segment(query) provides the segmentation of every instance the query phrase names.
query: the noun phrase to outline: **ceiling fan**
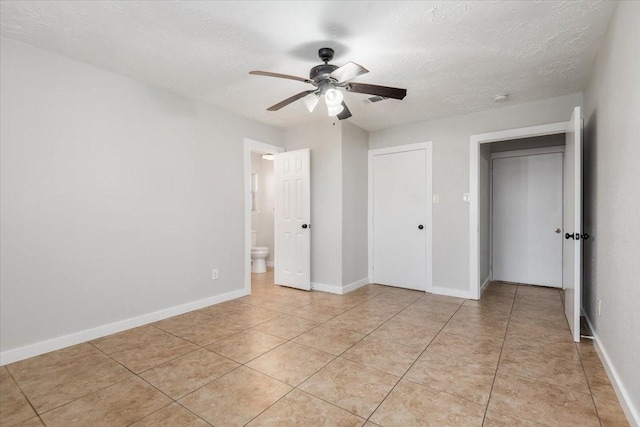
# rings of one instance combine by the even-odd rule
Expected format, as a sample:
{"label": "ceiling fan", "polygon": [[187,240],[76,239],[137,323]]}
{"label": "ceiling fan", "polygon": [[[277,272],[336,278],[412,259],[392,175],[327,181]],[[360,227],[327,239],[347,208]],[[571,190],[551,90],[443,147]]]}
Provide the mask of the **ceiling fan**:
{"label": "ceiling fan", "polygon": [[328,109],[329,116],[337,116],[340,121],[351,117],[351,113],[345,103],[343,95],[339,89],[343,88],[350,92],[367,94],[385,98],[402,99],[406,96],[407,90],[399,88],[351,82],[352,78],[370,72],[360,65],[353,62],[348,63],[340,67],[327,63],[333,59],[334,53],[333,49],[327,47],[319,49],[318,55],[324,63],[313,67],[310,71],[309,78],[306,78],[283,74],[264,71],[250,71],[249,74],[267,76],[295,80],[311,84],[316,87],[311,90],[304,91],[290,97],[268,108],[267,111],[276,111],[300,99],[311,113],[323,95]]}

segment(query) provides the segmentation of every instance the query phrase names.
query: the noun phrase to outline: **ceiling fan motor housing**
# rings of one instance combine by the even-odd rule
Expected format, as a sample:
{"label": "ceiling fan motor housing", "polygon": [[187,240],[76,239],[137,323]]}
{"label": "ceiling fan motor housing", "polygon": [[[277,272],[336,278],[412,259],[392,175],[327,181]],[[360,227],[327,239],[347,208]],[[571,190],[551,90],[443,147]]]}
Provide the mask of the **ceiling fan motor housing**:
{"label": "ceiling fan motor housing", "polygon": [[314,67],[310,70],[310,74],[309,78],[313,81],[313,84],[319,87],[324,86],[335,81],[335,80],[330,77],[330,74],[339,67],[327,63],[332,60],[334,55],[334,50],[325,46],[324,48],[319,49],[318,54],[319,58],[325,63]]}
{"label": "ceiling fan motor housing", "polygon": [[318,83],[324,80],[329,80],[331,79],[329,75],[339,67],[329,64],[323,64],[313,67],[310,71],[309,77],[314,83]]}

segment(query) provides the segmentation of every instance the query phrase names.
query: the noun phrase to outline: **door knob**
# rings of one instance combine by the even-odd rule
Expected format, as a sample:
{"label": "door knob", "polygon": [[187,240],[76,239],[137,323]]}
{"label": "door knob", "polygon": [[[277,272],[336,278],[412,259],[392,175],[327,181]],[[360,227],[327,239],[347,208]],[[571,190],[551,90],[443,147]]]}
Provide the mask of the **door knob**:
{"label": "door knob", "polygon": [[559,228],[557,228],[553,231],[556,231],[554,232],[558,234],[561,233],[561,229]]}
{"label": "door knob", "polygon": [[575,233],[565,233],[565,239],[571,239],[578,240],[582,239],[585,240],[590,238],[591,236],[587,233],[581,234],[577,232]]}
{"label": "door knob", "polygon": [[424,227],[421,223],[418,227],[421,231]]}
{"label": "door knob", "polygon": [[306,224],[302,224],[302,228],[305,229],[309,228],[308,227],[308,225]]}

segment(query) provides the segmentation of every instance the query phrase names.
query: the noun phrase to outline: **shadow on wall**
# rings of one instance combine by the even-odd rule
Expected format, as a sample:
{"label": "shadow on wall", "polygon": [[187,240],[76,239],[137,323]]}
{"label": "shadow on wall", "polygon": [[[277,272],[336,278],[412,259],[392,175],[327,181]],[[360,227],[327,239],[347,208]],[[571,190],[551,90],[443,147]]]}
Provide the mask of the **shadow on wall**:
{"label": "shadow on wall", "polygon": [[150,87],[142,89],[145,91],[150,101],[155,107],[160,109],[165,113],[173,117],[195,117],[197,114],[197,103],[189,98],[175,94],[159,90]]}
{"label": "shadow on wall", "polygon": [[[595,139],[597,135],[597,110],[594,110],[591,116],[585,119],[583,135],[583,232],[591,235],[591,239],[583,240],[583,291],[582,302],[583,310],[589,315],[596,312],[592,304],[595,300],[594,289],[594,281],[596,276],[596,248],[593,243],[597,236],[597,220],[596,216],[597,196],[596,190],[597,186],[597,155],[598,145]],[[598,320],[592,316],[589,316],[592,323]]]}

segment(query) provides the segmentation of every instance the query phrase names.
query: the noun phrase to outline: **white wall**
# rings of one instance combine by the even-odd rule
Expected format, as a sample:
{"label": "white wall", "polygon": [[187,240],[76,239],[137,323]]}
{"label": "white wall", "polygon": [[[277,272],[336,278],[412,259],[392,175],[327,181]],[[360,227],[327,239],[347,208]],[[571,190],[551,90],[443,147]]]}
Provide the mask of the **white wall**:
{"label": "white wall", "polygon": [[568,120],[574,107],[582,104],[582,94],[575,94],[541,101],[501,107],[491,110],[425,122],[416,123],[377,131],[370,134],[369,145],[371,149],[397,145],[429,141],[433,141],[433,166],[434,171],[433,193],[440,195],[440,203],[433,206],[433,285],[459,291],[469,291],[469,204],[463,202],[463,193],[469,192],[469,175],[470,135],[495,131],[564,121]]}
{"label": "white wall", "polygon": [[368,217],[367,213],[368,205],[368,132],[348,122],[342,121],[342,177],[343,181],[342,204],[342,285],[347,286],[363,281],[368,282]]}
{"label": "white wall", "polygon": [[[640,300],[640,193],[638,185],[640,179],[640,58],[638,54],[640,43],[640,2],[620,2],[601,47],[585,95],[584,218],[584,230],[594,237],[584,242],[584,310],[594,329],[597,339],[617,377],[626,392],[627,401],[635,417],[636,424],[640,425],[640,311],[638,307]],[[602,299],[601,316],[596,313],[596,299]]]}
{"label": "white wall", "polygon": [[311,152],[311,283],[321,286],[341,287],[342,279],[342,167],[341,128],[340,124],[333,125],[333,120],[327,117],[327,120],[288,129],[285,131],[284,146],[288,151],[304,148],[310,148]]}
{"label": "white wall", "polygon": [[[10,351],[86,330],[145,315],[149,313],[242,290],[244,258],[243,229],[243,139],[247,137],[279,145],[283,132],[88,65],[2,38],[0,83],[1,101],[1,272],[0,335],[3,360]],[[211,281],[211,268],[220,268],[220,280]]]}

